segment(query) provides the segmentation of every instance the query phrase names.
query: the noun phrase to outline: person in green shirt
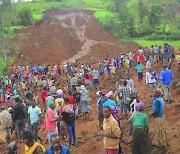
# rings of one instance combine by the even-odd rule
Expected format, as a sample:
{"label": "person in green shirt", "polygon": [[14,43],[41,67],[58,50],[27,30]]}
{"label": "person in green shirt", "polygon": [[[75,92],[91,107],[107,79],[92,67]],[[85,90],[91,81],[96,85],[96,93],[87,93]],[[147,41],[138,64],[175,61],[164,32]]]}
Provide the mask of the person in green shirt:
{"label": "person in green shirt", "polygon": [[152,145],[150,137],[148,133],[149,129],[149,122],[148,115],[142,111],[144,111],[144,103],[140,102],[138,103],[137,103],[135,107],[136,107],[136,112],[133,117],[133,133],[132,150],[132,154],[149,154],[151,153],[151,149]]}
{"label": "person in green shirt", "polygon": [[138,82],[142,82],[143,78],[143,72],[144,68],[142,64],[139,62],[138,63],[135,68],[136,72],[137,70],[138,76]]}

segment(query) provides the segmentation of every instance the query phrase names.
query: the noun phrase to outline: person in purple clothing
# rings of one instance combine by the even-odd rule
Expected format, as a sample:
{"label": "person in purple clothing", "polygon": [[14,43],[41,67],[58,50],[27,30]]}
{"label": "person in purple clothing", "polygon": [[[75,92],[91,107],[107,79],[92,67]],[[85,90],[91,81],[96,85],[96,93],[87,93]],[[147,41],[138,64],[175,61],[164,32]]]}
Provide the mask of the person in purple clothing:
{"label": "person in purple clothing", "polygon": [[173,77],[173,74],[171,70],[169,70],[167,65],[165,65],[164,64],[163,69],[160,74],[160,79],[162,83],[163,90],[165,102],[166,100],[168,103],[172,103],[172,97],[170,91],[170,85],[172,81]]}

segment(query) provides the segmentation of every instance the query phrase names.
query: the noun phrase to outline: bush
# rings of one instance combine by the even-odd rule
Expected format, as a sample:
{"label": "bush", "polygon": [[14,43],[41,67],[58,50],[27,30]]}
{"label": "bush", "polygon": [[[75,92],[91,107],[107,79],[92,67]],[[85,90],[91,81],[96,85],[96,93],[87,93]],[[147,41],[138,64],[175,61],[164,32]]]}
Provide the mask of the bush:
{"label": "bush", "polygon": [[156,32],[158,33],[153,33],[149,35],[148,35],[145,37],[144,38],[148,40],[179,40],[180,38],[180,32],[176,32],[170,33],[171,32],[165,33],[160,33]]}
{"label": "bush", "polygon": [[26,7],[27,8],[23,8],[23,9],[19,11],[18,16],[18,17],[20,21],[19,20],[20,23],[18,24],[25,26],[33,25],[32,24],[33,18],[32,14],[32,10],[31,9]]}

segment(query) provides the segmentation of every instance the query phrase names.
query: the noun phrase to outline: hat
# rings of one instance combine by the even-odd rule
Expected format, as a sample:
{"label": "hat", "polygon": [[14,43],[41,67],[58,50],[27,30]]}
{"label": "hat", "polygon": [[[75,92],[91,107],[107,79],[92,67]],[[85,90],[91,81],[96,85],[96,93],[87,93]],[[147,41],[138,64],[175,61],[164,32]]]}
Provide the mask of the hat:
{"label": "hat", "polygon": [[50,100],[48,101],[46,107],[47,105],[47,109],[49,107],[54,103],[53,100]]}
{"label": "hat", "polygon": [[113,92],[111,91],[110,91],[105,95],[108,99],[112,94],[113,96]]}
{"label": "hat", "polygon": [[82,85],[80,87],[81,90],[85,89],[85,87],[86,86]]}
{"label": "hat", "polygon": [[60,98],[62,97],[63,93],[57,93],[57,97]]}
{"label": "hat", "polygon": [[63,93],[62,89],[58,89],[60,90],[57,90],[57,94],[62,93]]}
{"label": "hat", "polygon": [[139,111],[144,109],[144,103],[142,102],[140,102],[135,105],[136,109],[136,111]]}
{"label": "hat", "polygon": [[158,95],[162,95],[161,90],[157,88],[154,90],[154,93]]}

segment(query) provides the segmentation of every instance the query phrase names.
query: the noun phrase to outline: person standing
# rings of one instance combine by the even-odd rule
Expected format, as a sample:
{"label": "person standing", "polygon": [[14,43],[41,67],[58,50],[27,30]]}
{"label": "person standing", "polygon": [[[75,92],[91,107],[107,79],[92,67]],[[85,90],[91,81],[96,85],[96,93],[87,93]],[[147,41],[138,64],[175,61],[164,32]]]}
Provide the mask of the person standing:
{"label": "person standing", "polygon": [[[69,90],[68,95],[68,97],[67,95],[69,102],[68,101],[69,105],[73,105],[74,107],[75,101],[74,95],[73,97],[71,90],[70,92]],[[75,89],[76,89],[76,88],[75,87]]]}
{"label": "person standing", "polygon": [[169,102],[167,103],[172,103],[172,97],[170,91],[170,85],[172,81],[173,77],[173,74],[171,70],[169,70],[167,65],[165,65],[164,64],[163,69],[160,73],[160,78],[162,82],[162,84],[164,96],[165,101]]}
{"label": "person standing", "polygon": [[103,122],[103,129],[102,134],[104,143],[104,147],[106,150],[106,154],[118,154],[119,150],[120,144],[121,131],[118,123],[114,117],[112,116],[111,111],[109,107],[104,107],[103,110],[104,121]]}
{"label": "person standing", "polygon": [[68,134],[69,140],[69,146],[70,148],[72,144],[72,140],[73,140],[73,144],[76,144],[75,129],[75,113],[72,105],[69,104],[68,106],[69,99],[68,98],[64,98],[65,104],[65,106],[63,108],[62,119],[66,124]]}
{"label": "person standing", "polygon": [[166,131],[164,115],[164,106],[165,108],[163,98],[160,96],[162,95],[160,89],[155,89],[154,92],[155,100],[154,98],[153,105],[153,110],[152,117],[156,118],[155,119],[155,132],[154,141],[154,145],[160,147],[165,147],[167,144]]}
{"label": "person standing", "polygon": [[94,69],[93,69],[92,73],[93,79],[93,83],[95,88],[97,88],[99,85],[99,76],[100,76],[99,72],[96,68]]}
{"label": "person standing", "polygon": [[136,111],[133,117],[133,132],[132,149],[132,154],[149,154],[151,153],[151,149],[152,145],[151,146],[151,141],[150,137],[148,133],[149,129],[149,122],[148,115],[142,111],[144,111],[144,103],[141,102],[136,104]]}
{"label": "person standing", "polygon": [[58,134],[58,130],[56,125],[56,121],[60,120],[59,119],[59,117],[56,117],[55,110],[54,112],[55,106],[53,101],[50,101],[49,104],[50,107],[48,108],[46,112],[44,125],[46,132],[47,130],[47,135],[49,143],[50,143],[51,136],[54,134]]}
{"label": "person standing", "polygon": [[1,128],[2,130],[5,134],[5,139],[7,144],[9,144],[10,140],[10,136],[12,125],[12,117],[10,113],[6,110],[5,111],[5,107],[3,106],[1,107],[0,118],[0,123],[2,127]]}
{"label": "person standing", "polygon": [[137,66],[135,68],[136,72],[137,70],[138,76],[138,81],[141,82],[142,82],[143,78],[143,72],[144,68],[142,64],[139,62],[138,62]]}
{"label": "person standing", "polygon": [[146,47],[144,51],[145,59],[146,62],[149,60],[150,52],[148,48]]}
{"label": "person standing", "polygon": [[141,48],[143,47],[139,47],[138,53],[139,55],[143,55],[144,53],[143,49]]}
{"label": "person standing", "polygon": [[131,97],[131,88],[127,87],[127,82],[128,81],[124,80],[122,85],[119,87],[118,92],[119,97],[121,100],[120,104],[121,112],[125,114],[127,119],[128,119],[127,111],[128,109],[128,104]]}
{"label": "person standing", "polygon": [[45,99],[45,100],[46,107],[50,107],[48,105],[49,102],[54,101],[54,97],[52,96],[51,95],[48,91],[47,96]]}
{"label": "person standing", "polygon": [[89,71],[88,76],[89,84],[88,82],[89,85],[90,90],[93,86],[93,78],[92,73],[93,72]]}
{"label": "person standing", "polygon": [[83,84],[82,86],[81,84],[80,90],[81,88],[80,92],[81,96],[81,114],[84,114],[88,112],[88,104],[89,106],[88,101],[88,91]]}
{"label": "person standing", "polygon": [[154,73],[156,72],[151,69],[149,69],[146,73],[146,83],[149,87],[150,91],[150,96],[153,97],[154,95],[154,90],[156,87],[156,81],[155,76],[156,74]]}
{"label": "person standing", "polygon": [[30,131],[33,135],[34,140],[37,141],[38,137],[38,132],[41,122],[40,124],[41,109],[37,106],[35,101],[34,100],[30,103],[33,105],[29,107],[28,112],[29,116],[28,117],[28,123],[30,124],[29,127]]}
{"label": "person standing", "polygon": [[18,142],[21,142],[22,136],[24,132],[25,128],[25,120],[26,114],[27,112],[25,107],[21,102],[19,98],[19,95],[16,95],[15,98],[15,102],[16,104],[13,109],[13,120],[14,120],[17,133],[17,138]]}
{"label": "person standing", "polygon": [[73,94],[75,101],[75,111],[76,117],[79,116],[80,109],[80,105],[81,97],[80,89],[76,87],[75,90],[74,94]]}
{"label": "person standing", "polygon": [[98,99],[97,106],[98,104],[98,115],[99,125],[99,129],[102,130],[103,120],[104,120],[103,111],[102,113],[103,109],[103,104],[107,101],[107,97],[106,97],[104,92],[102,91],[100,91],[96,93],[99,98]]}
{"label": "person standing", "polygon": [[47,96],[47,91],[45,87],[44,86],[40,94],[41,96],[42,107],[45,107],[45,100]]}
{"label": "person standing", "polygon": [[152,65],[149,59],[146,64],[146,68],[147,70],[151,69],[151,65]]}

